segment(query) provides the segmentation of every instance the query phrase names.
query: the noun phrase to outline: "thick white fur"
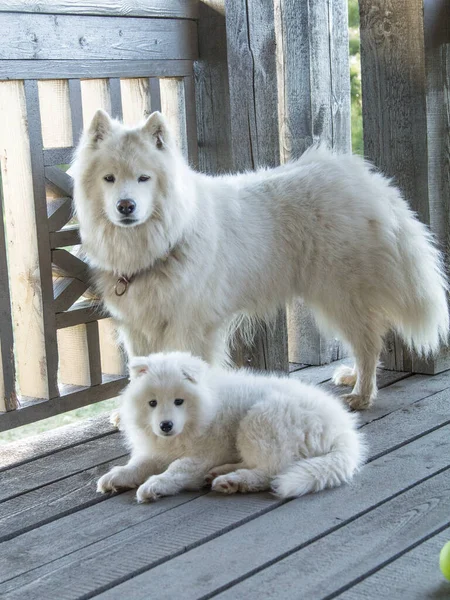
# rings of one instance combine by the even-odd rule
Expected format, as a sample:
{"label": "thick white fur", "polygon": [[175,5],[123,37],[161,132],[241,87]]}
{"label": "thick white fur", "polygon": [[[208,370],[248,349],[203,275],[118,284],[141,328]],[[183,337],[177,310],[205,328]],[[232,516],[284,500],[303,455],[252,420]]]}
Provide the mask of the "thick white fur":
{"label": "thick white fur", "polygon": [[[98,492],[106,492],[120,488],[137,487],[137,500],[141,502],[176,493],[184,489],[198,489],[210,482],[215,492],[230,493],[272,489],[281,498],[293,497],[337,486],[350,480],[364,460],[365,449],[361,434],[356,429],[356,415],[347,411],[339,400],[316,387],[304,384],[297,380],[255,374],[249,371],[226,371],[217,367],[210,367],[203,361],[187,353],[157,353],[148,357],[136,357],[131,360],[132,380],[123,395],[120,411],[121,423],[131,450],[131,457],[127,466],[115,467],[98,481]],[[164,435],[159,424],[168,420],[173,423],[172,435]],[[182,406],[175,406],[174,399],[184,399]],[[156,400],[156,407],[149,406],[150,400]]]}
{"label": "thick white fur", "polygon": [[[95,282],[107,308],[120,324],[122,338],[129,356],[143,355],[164,350],[186,350],[212,363],[222,359],[224,332],[235,315],[243,314],[266,319],[294,296],[302,296],[322,325],[333,330],[352,348],[356,360],[355,387],[347,400],[353,408],[368,408],[376,394],[375,372],[384,334],[392,327],[398,331],[409,346],[425,353],[437,351],[441,339],[447,339],[449,324],[446,294],[447,286],[439,254],[426,227],[418,221],[394,186],[359,157],[348,155],[337,156],[319,147],[306,151],[299,160],[274,169],[213,178],[191,170],[176,147],[162,115],[154,112],[143,126],[128,129],[99,110],[80,143],[73,166],[75,201],[84,251],[95,272]],[[118,199],[131,198],[136,202],[136,223],[125,226],[115,208]],[[113,291],[118,276],[136,276],[124,295],[118,298]],[[102,179],[107,174],[114,174],[116,181],[110,185]],[[152,176],[147,183],[137,183],[141,173]]]}

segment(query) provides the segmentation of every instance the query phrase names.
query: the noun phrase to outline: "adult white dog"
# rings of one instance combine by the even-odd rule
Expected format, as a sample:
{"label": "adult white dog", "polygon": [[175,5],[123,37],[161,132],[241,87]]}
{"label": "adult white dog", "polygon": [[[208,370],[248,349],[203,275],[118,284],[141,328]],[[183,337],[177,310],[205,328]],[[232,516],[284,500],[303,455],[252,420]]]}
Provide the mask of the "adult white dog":
{"label": "adult white dog", "polygon": [[213,363],[223,348],[223,332],[234,315],[242,313],[266,319],[295,296],[302,296],[321,324],[336,331],[350,346],[356,359],[356,369],[340,369],[334,381],[355,384],[347,400],[354,409],[368,408],[376,394],[376,368],[385,332],[393,327],[411,347],[425,353],[437,350],[441,338],[447,338],[449,324],[445,281],[440,258],[426,227],[417,220],[396,188],[361,159],[350,155],[336,156],[320,148],[307,151],[298,161],[273,169],[235,175],[212,177],[191,170],[177,148],[162,115],[155,111],[142,126],[129,129],[99,110],[81,140],[73,166],[75,203],[84,251],[94,271],[95,282],[107,308],[119,324],[124,345],[130,357],[165,350],[187,350]]}
{"label": "adult white dog", "polygon": [[137,499],[141,502],[175,494],[184,489],[198,489],[210,482],[215,491],[226,493],[263,491],[271,488],[281,498],[293,497],[337,486],[350,480],[363,461],[365,450],[361,434],[356,431],[356,415],[347,411],[338,399],[317,388],[292,379],[252,374],[248,371],[226,371],[208,366],[204,361],[189,354],[179,352],[131,358],[132,381],[123,394],[120,411],[121,424],[132,452],[128,465],[116,467],[99,479],[97,490],[101,492],[137,487]]}

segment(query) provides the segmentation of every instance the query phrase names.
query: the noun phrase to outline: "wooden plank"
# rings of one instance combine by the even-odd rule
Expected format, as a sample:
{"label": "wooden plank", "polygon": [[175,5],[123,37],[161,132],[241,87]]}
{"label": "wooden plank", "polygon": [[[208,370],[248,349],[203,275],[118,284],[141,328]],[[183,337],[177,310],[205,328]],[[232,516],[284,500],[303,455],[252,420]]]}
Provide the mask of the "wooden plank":
{"label": "wooden plank", "polygon": [[48,227],[50,232],[54,232],[62,229],[73,216],[73,207],[71,198],[60,198],[49,203],[47,208],[48,220]]}
{"label": "wooden plank", "polygon": [[152,111],[150,104],[150,93],[149,88],[150,86],[148,78],[135,78],[133,79],[121,79],[120,84],[123,112],[123,122],[128,125],[136,125],[144,119],[149,116]]}
{"label": "wooden plank", "polygon": [[[144,600],[150,586],[154,597],[159,599],[180,598],[187,600],[215,596],[227,598],[256,598],[256,589],[260,598],[325,598],[325,592],[308,593],[303,584],[308,572],[300,559],[296,564],[292,561],[295,577],[285,571],[286,584],[277,578],[278,587],[271,586],[266,572],[275,571],[278,564],[251,578],[252,574],[275,562],[279,558],[290,554],[298,548],[308,544],[312,547],[334,535],[334,529],[345,533],[344,523],[351,522],[345,527],[352,527],[352,520],[358,515],[365,513],[381,501],[384,515],[390,505],[390,498],[405,486],[416,483],[417,478],[428,476],[439,471],[439,465],[445,464],[443,456],[429,469],[430,464],[423,460],[422,450],[432,451],[434,444],[421,441],[410,448],[411,456],[423,463],[410,468],[411,463],[407,466],[408,474],[403,472],[404,458],[400,452],[391,454],[389,462],[380,461],[365,468],[355,484],[324,493],[319,497],[309,496],[288,503],[192,550],[158,566],[111,589],[98,597],[115,599],[129,597],[135,600]],[[333,549],[332,553],[311,552],[308,556],[314,556],[316,562],[314,583],[320,585],[322,578],[327,579],[328,572],[344,553]],[[359,562],[359,557],[367,551],[365,545],[345,553],[348,561]],[[393,467],[402,471],[397,481],[392,476]],[[377,528],[365,532],[366,537],[372,535],[377,540]],[[402,538],[395,526],[390,534]],[[286,594],[285,585],[294,591],[291,597]],[[265,589],[258,581],[264,576]],[[224,595],[217,592],[230,588]],[[255,592],[250,589],[255,579]],[[444,489],[448,489],[448,474]],[[320,542],[313,542],[320,535]],[[433,441],[444,439],[442,435]],[[441,519],[444,513],[440,506]],[[318,571],[325,566],[324,573]],[[295,528],[294,523],[302,524]],[[243,584],[237,583],[244,578]]]}
{"label": "wooden plank", "polygon": [[0,49],[0,59],[11,60],[101,60],[105,59],[148,60],[195,60],[197,56],[196,25],[194,21],[157,18],[142,19],[129,17],[117,18],[63,15],[56,18],[50,15],[36,14],[0,13],[0,26],[4,36],[3,43]]}
{"label": "wooden plank", "polygon": [[376,572],[371,574],[361,582],[338,596],[339,600],[379,600],[379,593],[382,588],[384,597],[390,600],[404,600],[407,593],[408,600],[441,599],[449,598],[450,586],[444,579],[437,566],[440,550],[450,538],[450,529],[446,528],[438,534],[433,536]]}
{"label": "wooden plank", "polygon": [[161,101],[160,86],[159,79],[155,77],[149,77],[149,83],[150,103],[151,111],[161,111]]}
{"label": "wooden plank", "polygon": [[94,0],[86,0],[78,1],[68,0],[48,1],[34,0],[25,2],[21,0],[5,0],[0,6],[0,12],[15,12],[84,15],[106,16],[143,17],[163,17],[187,19],[195,19],[198,14],[198,0]]}
{"label": "wooden plank", "polygon": [[96,492],[96,482],[103,473],[115,465],[125,464],[128,457],[123,457],[110,462],[106,462],[71,476],[36,489],[20,496],[15,497],[0,504],[0,543],[72,513],[104,501],[107,497]]}
{"label": "wooden plank", "polygon": [[[273,167],[280,163],[278,123],[275,117],[278,109],[277,86],[267,82],[276,82],[277,74],[275,51],[276,46],[273,3],[263,2],[248,3],[244,0],[233,2],[227,0],[226,5],[226,22],[231,118],[231,132],[233,164],[235,170],[251,170],[261,166]],[[287,331],[285,310],[280,310],[272,326],[261,326],[250,349],[246,348],[240,339],[236,354],[238,364],[246,364],[258,369],[275,369],[288,372]]]}
{"label": "wooden plank", "polygon": [[72,196],[73,186],[73,182],[72,178],[68,175],[61,169],[55,166],[49,166],[45,168],[45,177],[49,184],[54,188],[57,193],[61,193],[65,196]]}
{"label": "wooden plank", "polygon": [[[347,11],[347,0],[339,0],[331,3],[326,0],[320,0],[310,3],[293,0],[277,0],[275,4],[279,93],[280,146],[282,162],[298,158],[313,141],[321,141],[341,152],[348,152],[350,148],[350,102]],[[290,361],[319,365],[343,358],[347,354],[341,343],[333,336],[321,334],[311,312],[301,300],[294,300],[288,307],[288,332]]]}
{"label": "wooden plank", "polygon": [[105,381],[105,377],[103,377],[103,384],[90,387],[79,387],[75,386],[71,389],[63,392],[60,398],[55,398],[48,400],[37,400],[33,398],[21,398],[22,402],[22,406],[16,410],[4,413],[0,413],[0,431],[4,431],[16,427],[22,426],[34,422],[91,404],[117,396],[127,383],[127,377],[120,377]]}
{"label": "wooden plank", "polygon": [[78,279],[88,285],[90,284],[89,268],[87,264],[66,250],[62,249],[56,249],[51,252],[52,262],[66,276]]}
{"label": "wooden plank", "polygon": [[121,82],[119,78],[111,78],[107,81],[109,82],[109,87],[111,110],[111,116],[118,119],[122,120],[122,107],[121,86]]}
{"label": "wooden plank", "polygon": [[199,149],[199,168],[203,173],[216,174],[232,171],[233,167],[231,141],[231,124],[228,75],[225,12],[224,0],[207,0],[200,3],[199,10],[198,32],[199,58],[194,64],[197,123],[197,134]]}
{"label": "wooden plank", "polygon": [[82,443],[94,439],[104,436],[117,431],[115,427],[109,422],[109,415],[104,414],[98,417],[88,419],[66,425],[8,443],[2,445],[2,451],[0,463],[0,471],[12,468],[20,464],[32,461],[42,457]]}
{"label": "wooden plank", "polygon": [[319,366],[311,366],[297,372],[293,372],[289,377],[297,378],[306,383],[315,384],[319,384],[324,382],[330,380],[335,370],[341,365],[353,366],[353,360],[349,358],[345,358],[330,364]]}
{"label": "wooden plank", "polygon": [[50,80],[38,81],[38,87],[42,134],[43,147],[48,148],[71,147],[73,144],[69,97],[69,88],[67,80],[58,79]]}
{"label": "wooden plank", "polygon": [[450,471],[446,470],[409,490],[354,521],[298,551],[217,596],[220,600],[239,598],[253,599],[260,598],[263,593],[270,597],[274,594],[286,599],[297,598],[300,589],[306,598],[327,597],[334,595],[372,570],[394,559],[419,543],[423,538],[437,533],[449,525],[450,517]]}
{"label": "wooden plank", "polygon": [[94,386],[102,383],[102,370],[100,349],[99,330],[98,322],[94,321],[88,323],[85,325],[86,329],[87,344],[89,367],[90,385]]}
{"label": "wooden plank", "polygon": [[54,454],[25,463],[9,470],[0,472],[1,487],[0,492],[0,502],[16,497],[43,486],[67,477],[108,461],[125,456],[127,452],[123,439],[118,432],[110,435],[84,443],[82,446],[77,445],[60,451]]}
{"label": "wooden plank", "polygon": [[5,234],[5,219],[3,205],[3,198],[2,185],[0,181],[0,410],[13,410],[17,407],[16,380],[14,354],[14,345],[10,289],[7,258],[7,250]]}
{"label": "wooden plank", "polygon": [[66,327],[70,327],[84,323],[90,322],[94,320],[107,318],[108,316],[98,302],[85,301],[79,303],[74,307],[65,312],[56,314],[56,320],[57,328],[60,329]]}
{"label": "wooden plank", "polygon": [[44,150],[44,165],[47,166],[68,164],[71,162],[74,149],[73,147],[68,147],[66,148],[53,148]]}
{"label": "wooden plank", "polygon": [[52,250],[76,245],[81,244],[81,240],[78,226],[70,226],[56,232],[50,232],[49,237],[50,242],[50,246]]}
{"label": "wooden plank", "polygon": [[192,73],[192,60],[130,60],[124,59],[119,61],[115,60],[50,60],[52,61],[35,59],[36,60],[0,60],[0,80],[9,80],[71,78],[78,77],[84,79],[92,79],[106,77],[182,77]]}
{"label": "wooden plank", "polygon": [[[448,217],[449,169],[448,162],[449,120],[448,63],[445,57],[448,51],[444,47],[424,48],[424,0],[400,0],[387,10],[385,0],[362,0],[360,4],[361,26],[361,66],[363,98],[364,146],[366,155],[385,173],[394,178],[420,219],[431,226],[448,258]],[[382,357],[388,368],[432,373],[450,368],[450,353],[447,349],[439,359],[426,361],[416,356],[411,356],[399,337],[393,334],[389,337],[387,350]]]}
{"label": "wooden plank", "polygon": [[183,78],[184,88],[185,110],[187,146],[189,163],[194,169],[198,168],[198,151],[197,128],[196,116],[195,93],[194,80],[193,76]]}
{"label": "wooden plank", "polygon": [[[320,494],[321,502],[313,495],[284,504],[267,494],[236,495],[224,498],[212,493],[162,515],[153,523],[132,524],[135,512],[129,514],[131,528],[115,534],[103,527],[103,539],[95,541],[88,547],[80,548],[80,538],[92,535],[89,521],[80,525],[80,514],[66,517],[58,529],[77,529],[78,535],[60,541],[57,529],[44,527],[4,546],[4,559],[0,558],[0,572],[7,572],[18,579],[0,586],[0,593],[13,589],[14,597],[53,597],[51,590],[62,589],[61,581],[67,581],[61,600],[96,594],[106,589],[112,595],[111,588],[117,583],[136,575],[210,540],[216,538],[212,544],[221,550],[212,553],[205,545],[204,558],[194,567],[179,571],[178,584],[187,576],[197,574],[196,584],[206,584],[223,573],[233,577],[238,569],[247,567],[250,561],[263,565],[268,554],[276,557],[282,549],[293,549],[321,534],[328,532],[347,519],[351,521],[355,514],[363,513],[420,480],[440,472],[449,461],[445,452],[436,453],[432,450],[441,444],[450,449],[449,427],[411,444],[407,451],[409,460],[405,461],[405,449],[368,465],[352,486],[346,486]],[[224,562],[224,569],[201,569],[212,560]],[[23,547],[27,548],[26,561],[10,560],[9,555],[17,557]],[[233,546],[220,543],[226,536],[241,540]],[[186,592],[197,594],[198,590],[190,586],[191,581],[186,580]],[[256,542],[261,536],[274,542],[260,545]],[[392,477],[392,465],[399,467],[398,477]],[[230,571],[224,571],[227,555],[231,563]],[[291,523],[300,521],[303,527],[293,528]],[[169,586],[178,583],[169,578],[165,583]],[[56,549],[51,541],[58,535]],[[256,554],[253,548],[261,546]]]}
{"label": "wooden plank", "polygon": [[177,78],[160,79],[160,89],[161,109],[170,126],[177,144],[185,158],[188,159],[188,150],[187,137],[184,86],[182,80]]}
{"label": "wooden plank", "polygon": [[53,307],[55,313],[66,311],[78,300],[87,289],[89,287],[85,282],[69,277],[56,278],[54,284],[54,298]]}
{"label": "wooden plank", "polygon": [[81,84],[79,79],[68,79],[69,91],[69,95],[71,116],[73,145],[76,145],[82,133],[83,129],[82,103],[81,88]]}

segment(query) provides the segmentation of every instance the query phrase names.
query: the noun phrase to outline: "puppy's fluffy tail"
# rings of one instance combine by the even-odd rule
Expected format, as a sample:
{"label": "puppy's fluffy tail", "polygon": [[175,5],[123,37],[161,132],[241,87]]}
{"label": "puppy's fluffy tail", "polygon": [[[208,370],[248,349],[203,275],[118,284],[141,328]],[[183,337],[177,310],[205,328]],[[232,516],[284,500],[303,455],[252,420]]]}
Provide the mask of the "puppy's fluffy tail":
{"label": "puppy's fluffy tail", "polygon": [[447,343],[449,331],[449,317],[447,301],[448,284],[444,270],[442,257],[435,245],[432,237],[427,228],[415,218],[406,206],[397,206],[397,213],[399,228],[397,232],[397,246],[400,258],[396,282],[392,282],[397,296],[397,313],[395,320],[392,324],[407,344],[418,352],[425,355],[437,352],[441,342]]}
{"label": "puppy's fluffy tail", "polygon": [[277,476],[272,483],[272,490],[279,498],[292,498],[334,487],[350,481],[355,473],[365,460],[366,450],[360,434],[355,431],[350,431],[340,435],[327,454],[320,456],[302,459],[291,466],[283,473]]}

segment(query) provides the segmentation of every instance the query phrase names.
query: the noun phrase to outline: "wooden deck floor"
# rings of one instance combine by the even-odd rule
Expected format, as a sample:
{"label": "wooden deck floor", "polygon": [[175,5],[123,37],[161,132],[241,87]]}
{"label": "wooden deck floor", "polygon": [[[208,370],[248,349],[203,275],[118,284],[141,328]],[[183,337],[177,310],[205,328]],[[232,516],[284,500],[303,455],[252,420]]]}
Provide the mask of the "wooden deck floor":
{"label": "wooden deck floor", "polygon": [[[225,497],[204,491],[163,499],[153,504],[137,505],[129,492],[106,498],[95,493],[95,480],[112,465],[126,462],[126,456],[119,434],[112,431],[105,418],[0,448],[0,459],[3,466],[0,478],[0,597],[5,599],[62,600],[89,598],[121,599],[182,600],[217,597],[222,600],[281,599],[399,600],[450,599],[450,582],[445,581],[438,568],[439,549],[450,537],[450,371],[433,377],[380,371],[379,383],[382,388],[374,409],[361,415],[361,420],[370,448],[370,460],[351,485],[283,503],[268,493]],[[328,386],[333,366],[305,368],[290,375]]]}

